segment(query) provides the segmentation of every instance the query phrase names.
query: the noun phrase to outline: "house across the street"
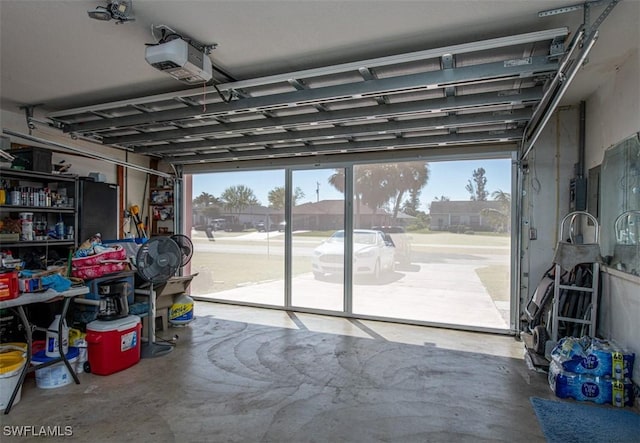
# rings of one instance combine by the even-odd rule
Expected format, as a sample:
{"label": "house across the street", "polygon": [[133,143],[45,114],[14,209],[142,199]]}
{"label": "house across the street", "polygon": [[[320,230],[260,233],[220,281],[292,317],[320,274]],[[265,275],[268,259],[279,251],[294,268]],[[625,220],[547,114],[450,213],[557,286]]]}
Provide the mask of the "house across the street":
{"label": "house across the street", "polygon": [[430,208],[430,217],[431,215],[430,229],[434,231],[439,231],[455,229],[458,230],[458,227],[465,227],[471,230],[482,231],[491,231],[501,228],[496,226],[495,217],[492,217],[488,214],[495,211],[504,211],[504,203],[499,201],[470,201],[432,201]]}

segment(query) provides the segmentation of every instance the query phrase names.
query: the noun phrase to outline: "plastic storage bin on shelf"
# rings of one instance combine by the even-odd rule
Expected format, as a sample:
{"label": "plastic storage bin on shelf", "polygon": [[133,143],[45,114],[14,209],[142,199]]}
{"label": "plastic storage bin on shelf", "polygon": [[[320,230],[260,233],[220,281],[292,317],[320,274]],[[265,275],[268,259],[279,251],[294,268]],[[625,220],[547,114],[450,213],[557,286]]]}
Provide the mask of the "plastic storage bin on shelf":
{"label": "plastic storage bin on shelf", "polygon": [[130,315],[124,318],[108,321],[97,320],[87,324],[86,328],[87,332],[86,339],[88,346],[88,359],[91,373],[102,375],[108,375],[128,368],[136,364],[140,359],[140,344],[141,322],[138,316]]}

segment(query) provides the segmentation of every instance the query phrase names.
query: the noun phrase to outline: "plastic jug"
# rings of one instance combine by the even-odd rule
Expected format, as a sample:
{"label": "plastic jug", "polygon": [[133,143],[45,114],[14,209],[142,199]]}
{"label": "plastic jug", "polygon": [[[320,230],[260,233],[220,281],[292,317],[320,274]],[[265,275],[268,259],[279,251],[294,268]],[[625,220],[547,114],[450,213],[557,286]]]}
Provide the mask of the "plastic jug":
{"label": "plastic jug", "polygon": [[169,311],[169,322],[175,325],[181,325],[190,323],[194,318],[194,300],[186,294],[182,294],[175,300]]}
{"label": "plastic jug", "polygon": [[[56,357],[60,356],[58,342],[58,330],[61,319],[61,315],[56,315],[53,321],[48,328],[46,335],[46,348],[45,355],[48,357]],[[62,335],[63,353],[67,354],[69,346],[69,329],[64,320],[63,320]]]}

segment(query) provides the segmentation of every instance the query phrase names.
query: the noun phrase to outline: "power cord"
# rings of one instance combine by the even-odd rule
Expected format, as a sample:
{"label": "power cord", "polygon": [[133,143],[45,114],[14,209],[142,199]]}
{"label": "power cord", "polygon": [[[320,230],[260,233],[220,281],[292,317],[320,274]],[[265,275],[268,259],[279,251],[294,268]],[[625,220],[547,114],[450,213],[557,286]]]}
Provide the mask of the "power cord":
{"label": "power cord", "polygon": [[159,337],[156,334],[156,341],[160,341],[167,344],[175,347],[179,338],[180,337],[176,334],[174,335],[173,335],[171,339],[166,339]]}

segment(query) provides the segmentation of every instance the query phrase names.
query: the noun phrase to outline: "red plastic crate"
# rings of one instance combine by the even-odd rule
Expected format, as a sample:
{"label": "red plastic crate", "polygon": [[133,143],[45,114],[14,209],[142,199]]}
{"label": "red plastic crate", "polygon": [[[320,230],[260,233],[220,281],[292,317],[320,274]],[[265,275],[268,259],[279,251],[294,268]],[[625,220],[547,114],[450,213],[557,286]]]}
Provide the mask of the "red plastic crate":
{"label": "red plastic crate", "polygon": [[18,272],[6,272],[0,273],[0,300],[7,300],[17,298],[19,295]]}

